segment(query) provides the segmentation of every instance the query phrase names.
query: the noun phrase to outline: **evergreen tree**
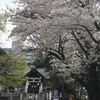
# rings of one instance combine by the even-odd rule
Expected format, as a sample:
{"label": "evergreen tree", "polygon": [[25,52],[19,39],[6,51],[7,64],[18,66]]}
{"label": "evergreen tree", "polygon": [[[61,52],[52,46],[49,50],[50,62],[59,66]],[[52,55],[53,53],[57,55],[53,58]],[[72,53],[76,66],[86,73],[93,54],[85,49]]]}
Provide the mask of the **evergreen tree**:
{"label": "evergreen tree", "polygon": [[7,55],[1,48],[0,57],[0,83],[3,87],[7,89],[7,88],[12,87],[17,87],[22,85],[24,81],[25,83],[26,79],[25,76],[24,78],[26,67],[27,65],[25,61],[19,58],[12,57],[9,55]]}

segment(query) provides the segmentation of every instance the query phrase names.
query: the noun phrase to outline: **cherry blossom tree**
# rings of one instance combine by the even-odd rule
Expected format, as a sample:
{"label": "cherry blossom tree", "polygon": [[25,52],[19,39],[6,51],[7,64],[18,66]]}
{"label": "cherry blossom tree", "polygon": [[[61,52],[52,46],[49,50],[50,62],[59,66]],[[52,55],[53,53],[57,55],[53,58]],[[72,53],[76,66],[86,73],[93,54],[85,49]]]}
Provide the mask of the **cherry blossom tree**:
{"label": "cherry blossom tree", "polygon": [[98,36],[100,29],[100,23],[99,10],[96,6],[96,0],[16,0],[20,7],[15,10],[9,9],[9,11],[5,13],[7,17],[10,17],[10,20],[15,26],[10,35],[13,38],[17,40],[21,44],[22,50],[25,49],[32,50],[37,47],[39,51],[42,50],[44,55],[52,56],[53,58],[52,62],[57,66],[58,70],[62,71],[66,75],[71,76],[76,80],[83,86],[84,86],[87,91],[89,96],[89,100],[99,100],[100,98],[99,93],[100,95],[100,85],[99,87],[100,81],[99,82],[100,76],[100,37]]}

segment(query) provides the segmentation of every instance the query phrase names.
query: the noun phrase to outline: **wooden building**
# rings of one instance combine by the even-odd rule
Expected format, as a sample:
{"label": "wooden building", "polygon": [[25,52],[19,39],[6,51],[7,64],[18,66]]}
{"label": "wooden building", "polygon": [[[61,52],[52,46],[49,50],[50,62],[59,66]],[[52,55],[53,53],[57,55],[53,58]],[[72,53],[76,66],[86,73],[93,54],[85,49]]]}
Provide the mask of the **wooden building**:
{"label": "wooden building", "polygon": [[43,89],[43,83],[45,82],[46,78],[34,68],[30,70],[26,75],[28,78],[28,79],[25,86],[25,92],[28,93],[36,93],[34,94],[38,93],[41,93]]}

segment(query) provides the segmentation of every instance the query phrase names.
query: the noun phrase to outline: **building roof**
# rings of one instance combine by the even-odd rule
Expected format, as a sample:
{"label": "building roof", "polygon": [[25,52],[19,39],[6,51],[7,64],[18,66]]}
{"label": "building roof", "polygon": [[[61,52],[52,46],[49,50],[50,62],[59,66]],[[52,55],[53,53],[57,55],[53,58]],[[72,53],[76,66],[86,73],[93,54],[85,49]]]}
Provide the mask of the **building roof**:
{"label": "building roof", "polygon": [[25,75],[29,77],[34,77],[39,78],[40,76],[42,80],[46,80],[46,78],[38,71],[34,68],[35,69],[32,69]]}

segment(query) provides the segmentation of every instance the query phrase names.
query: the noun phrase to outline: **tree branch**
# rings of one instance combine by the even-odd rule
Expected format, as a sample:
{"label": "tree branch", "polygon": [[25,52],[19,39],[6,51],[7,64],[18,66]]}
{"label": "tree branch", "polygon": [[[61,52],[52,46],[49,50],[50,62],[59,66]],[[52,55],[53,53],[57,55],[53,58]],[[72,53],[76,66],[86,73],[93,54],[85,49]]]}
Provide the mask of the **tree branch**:
{"label": "tree branch", "polygon": [[83,27],[87,32],[90,36],[93,41],[98,44],[100,43],[93,37],[93,36],[90,31],[87,27],[83,25],[75,24],[76,25]]}
{"label": "tree branch", "polygon": [[48,50],[47,51],[49,55],[53,55],[54,56],[60,60],[65,60],[65,57],[63,53],[58,51],[59,50],[56,50],[51,48]]}
{"label": "tree branch", "polygon": [[73,30],[71,33],[80,47],[81,49],[84,53],[87,59],[88,59],[87,52],[84,48],[79,40],[75,34]]}

